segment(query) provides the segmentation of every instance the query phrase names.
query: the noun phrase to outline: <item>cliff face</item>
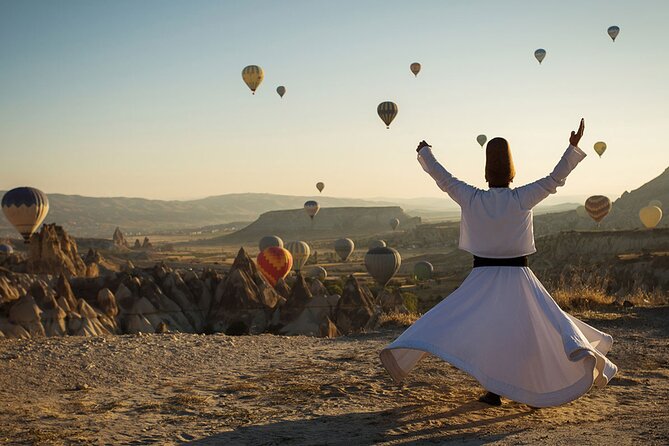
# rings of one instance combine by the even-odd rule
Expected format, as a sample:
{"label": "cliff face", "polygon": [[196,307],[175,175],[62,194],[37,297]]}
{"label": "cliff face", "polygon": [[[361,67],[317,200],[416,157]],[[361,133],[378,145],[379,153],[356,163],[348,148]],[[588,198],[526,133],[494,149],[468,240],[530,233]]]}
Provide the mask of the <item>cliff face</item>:
{"label": "cliff face", "polygon": [[275,234],[285,240],[298,239],[307,235],[311,238],[345,237],[391,231],[390,220],[396,217],[400,222],[397,231],[415,228],[420,222],[420,218],[408,216],[400,207],[344,207],[342,208],[321,208],[312,221],[302,209],[268,212],[262,215],[253,223],[241,230],[229,235],[216,239],[222,243],[254,241],[268,234]]}

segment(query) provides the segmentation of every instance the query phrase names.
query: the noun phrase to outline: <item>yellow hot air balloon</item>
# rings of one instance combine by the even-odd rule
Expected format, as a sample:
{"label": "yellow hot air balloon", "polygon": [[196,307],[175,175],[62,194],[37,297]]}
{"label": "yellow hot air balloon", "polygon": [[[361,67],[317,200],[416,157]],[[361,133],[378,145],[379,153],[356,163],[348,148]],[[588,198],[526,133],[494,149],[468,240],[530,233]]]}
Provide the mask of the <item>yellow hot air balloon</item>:
{"label": "yellow hot air balloon", "polygon": [[389,130],[389,126],[396,116],[398,112],[398,106],[394,103],[390,101],[386,101],[379,104],[377,108],[377,112],[382,121],[386,124],[386,125]]}
{"label": "yellow hot air balloon", "polygon": [[646,228],[654,228],[660,221],[662,217],[662,211],[659,207],[655,206],[646,206],[639,211],[639,217],[641,221]]}
{"label": "yellow hot air balloon", "polygon": [[544,59],[546,55],[546,50],[541,48],[539,49],[537,49],[534,53],[535,58],[537,59],[540,64],[541,64]]}
{"label": "yellow hot air balloon", "polygon": [[295,242],[290,242],[284,247],[291,253],[293,260],[293,269],[297,272],[301,271],[301,270],[304,265],[308,260],[310,256],[311,252],[309,245],[303,241],[293,241]]}
{"label": "yellow hot air balloon", "polygon": [[417,74],[420,72],[421,68],[421,64],[417,62],[415,62],[410,65],[410,69],[413,74],[417,77]]}
{"label": "yellow hot air balloon", "polygon": [[261,67],[254,65],[250,65],[245,67],[242,71],[242,78],[254,95],[256,90],[264,79],[264,73]]}
{"label": "yellow hot air balloon", "polygon": [[281,98],[283,97],[286,91],[286,90],[285,86],[278,86],[276,90],[278,94],[279,94]]}
{"label": "yellow hot air balloon", "polygon": [[607,147],[606,143],[602,141],[599,141],[594,144],[594,149],[599,156],[601,157],[604,152],[606,151]]}

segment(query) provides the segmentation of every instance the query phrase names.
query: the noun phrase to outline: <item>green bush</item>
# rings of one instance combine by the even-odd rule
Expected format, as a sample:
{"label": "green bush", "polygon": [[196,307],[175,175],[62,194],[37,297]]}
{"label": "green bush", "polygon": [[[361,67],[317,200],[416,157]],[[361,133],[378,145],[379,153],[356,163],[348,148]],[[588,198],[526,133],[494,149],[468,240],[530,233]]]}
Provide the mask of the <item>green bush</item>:
{"label": "green bush", "polygon": [[414,293],[408,292],[405,292],[401,293],[404,303],[405,307],[412,313],[417,313],[418,311],[418,297]]}

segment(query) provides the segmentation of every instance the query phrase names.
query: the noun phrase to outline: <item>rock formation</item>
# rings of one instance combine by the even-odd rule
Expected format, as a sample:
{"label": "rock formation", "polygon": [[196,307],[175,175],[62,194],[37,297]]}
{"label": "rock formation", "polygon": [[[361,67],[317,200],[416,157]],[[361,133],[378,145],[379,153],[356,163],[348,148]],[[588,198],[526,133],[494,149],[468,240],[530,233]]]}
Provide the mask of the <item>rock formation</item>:
{"label": "rock formation", "polygon": [[63,228],[54,224],[45,224],[38,233],[34,233],[30,240],[29,252],[27,266],[27,272],[34,274],[53,274],[66,273],[72,276],[86,275],[86,266],[79,256],[76,243],[73,238],[68,235]]}
{"label": "rock formation", "polygon": [[347,334],[361,330],[371,328],[375,322],[376,316],[374,305],[374,299],[370,291],[365,287],[360,285],[354,276],[350,275],[345,284],[341,298],[338,300],[334,315],[335,317],[334,322],[342,334]]}
{"label": "rock formation", "polygon": [[113,245],[116,250],[123,250],[128,248],[128,243],[125,238],[119,227],[116,227],[112,237]]}

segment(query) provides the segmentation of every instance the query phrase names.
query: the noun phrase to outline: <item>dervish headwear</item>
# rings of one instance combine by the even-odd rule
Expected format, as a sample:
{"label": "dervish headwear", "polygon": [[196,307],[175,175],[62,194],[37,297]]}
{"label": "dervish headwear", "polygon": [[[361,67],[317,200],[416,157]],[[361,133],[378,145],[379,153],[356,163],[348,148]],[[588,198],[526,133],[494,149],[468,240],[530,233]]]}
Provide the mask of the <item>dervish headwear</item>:
{"label": "dervish headwear", "polygon": [[486,155],[485,178],[490,187],[508,187],[509,183],[512,182],[515,176],[515,170],[512,155],[508,143],[504,138],[497,137],[492,139],[487,143],[486,150]]}

